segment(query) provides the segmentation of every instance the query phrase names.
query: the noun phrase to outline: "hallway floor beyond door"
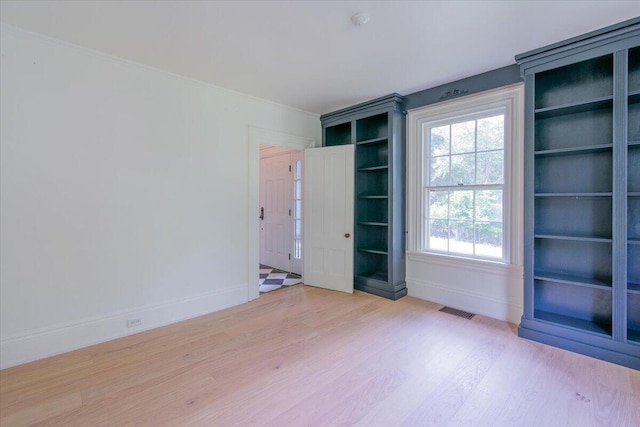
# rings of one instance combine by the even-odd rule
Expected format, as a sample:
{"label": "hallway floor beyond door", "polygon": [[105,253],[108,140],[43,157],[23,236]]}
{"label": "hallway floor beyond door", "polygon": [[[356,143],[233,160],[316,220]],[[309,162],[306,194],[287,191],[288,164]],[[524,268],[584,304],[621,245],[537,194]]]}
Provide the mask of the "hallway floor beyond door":
{"label": "hallway floor beyond door", "polygon": [[264,293],[269,292],[283,287],[284,286],[291,286],[302,282],[301,276],[261,264],[259,272],[259,292]]}

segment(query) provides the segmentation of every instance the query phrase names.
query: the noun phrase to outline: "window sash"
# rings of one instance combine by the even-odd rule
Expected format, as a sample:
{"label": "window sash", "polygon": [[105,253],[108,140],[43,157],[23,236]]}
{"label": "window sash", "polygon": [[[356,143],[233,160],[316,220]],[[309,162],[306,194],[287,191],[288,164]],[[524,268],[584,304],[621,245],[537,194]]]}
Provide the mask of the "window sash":
{"label": "window sash", "polygon": [[[505,260],[505,245],[506,239],[504,215],[504,185],[479,185],[477,186],[466,186],[462,189],[458,186],[436,187],[423,187],[423,207],[422,212],[423,234],[421,252],[430,252],[455,255],[470,256],[475,258],[493,260]],[[486,191],[489,190],[498,191],[500,195],[501,205],[500,220],[478,217],[477,200],[477,191]],[[472,212],[469,218],[452,218],[450,208],[451,204],[450,197],[453,192],[469,191],[473,192],[473,203]],[[470,224],[472,231],[471,251],[452,250],[451,245],[452,241],[449,228],[453,225],[463,225]],[[483,245],[479,237],[479,228],[494,225],[500,227],[500,255],[491,249],[491,245]],[[431,192],[446,192],[448,196],[446,217],[434,216],[431,212]],[[442,249],[442,243],[435,245],[433,241],[437,239],[432,232],[432,226],[433,222],[446,222],[448,230],[446,240],[446,249]],[[456,244],[461,244],[457,239],[453,239]]]}
{"label": "window sash", "polygon": [[[432,252],[498,261],[505,261],[507,255],[506,250],[507,233],[505,220],[506,216],[505,196],[506,162],[507,130],[509,115],[504,107],[481,110],[460,117],[445,117],[439,121],[421,122],[422,160],[423,185],[421,213],[422,221],[422,235],[419,240],[419,251],[428,253]],[[502,115],[502,147],[478,150],[478,120]],[[477,192],[483,190],[496,190],[500,191],[501,207],[500,221],[482,220],[477,219],[477,206],[476,202]],[[488,182],[478,183],[478,181],[487,181],[478,177],[478,155],[501,152],[501,169],[499,178],[494,174]],[[473,142],[473,150],[454,151],[452,137],[454,124],[474,121]],[[451,195],[457,191],[471,191],[473,196],[471,219],[451,218]],[[486,250],[492,245],[482,245],[478,230],[482,228],[476,226],[484,224],[500,226],[500,241],[499,254],[492,250]],[[453,156],[473,156],[473,181],[468,175],[452,183],[454,177],[452,173]],[[448,192],[447,211],[447,218],[436,218],[432,216],[430,195],[432,191]],[[442,154],[432,155],[432,129],[441,128],[448,127],[447,146]],[[432,162],[443,158],[449,164],[445,180],[432,185]],[[431,225],[435,222],[446,222],[446,247],[444,250],[441,242],[437,245]],[[452,230],[456,225],[467,229],[471,227],[471,238],[467,235],[460,241]],[[446,137],[447,130],[443,133]]]}

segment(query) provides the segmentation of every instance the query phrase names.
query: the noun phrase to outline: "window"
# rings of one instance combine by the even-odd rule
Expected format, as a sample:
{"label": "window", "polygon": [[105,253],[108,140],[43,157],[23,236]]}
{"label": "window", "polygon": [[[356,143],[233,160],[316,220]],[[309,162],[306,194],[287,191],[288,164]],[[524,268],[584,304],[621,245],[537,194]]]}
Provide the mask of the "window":
{"label": "window", "polygon": [[412,257],[429,256],[447,256],[505,263],[520,263],[522,219],[522,85],[515,85],[409,111],[408,122],[407,191],[408,201],[408,251]]}
{"label": "window", "polygon": [[503,260],[504,256],[503,231],[504,138],[504,109],[482,112],[473,116],[422,124],[423,148],[424,192],[424,250]]}
{"label": "window", "polygon": [[302,259],[302,160],[295,160],[294,165],[294,220],[294,253],[293,255],[295,259]]}

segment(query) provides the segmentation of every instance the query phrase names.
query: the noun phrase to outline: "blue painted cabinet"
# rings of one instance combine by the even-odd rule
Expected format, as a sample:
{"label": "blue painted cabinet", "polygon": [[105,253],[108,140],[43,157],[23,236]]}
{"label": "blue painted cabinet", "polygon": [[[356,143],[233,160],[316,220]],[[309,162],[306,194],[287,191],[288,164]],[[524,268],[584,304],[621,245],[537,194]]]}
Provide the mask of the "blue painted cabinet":
{"label": "blue painted cabinet", "polygon": [[403,99],[399,94],[393,94],[321,116],[323,131],[323,146],[355,144],[355,164],[354,273],[354,288],[394,300],[406,296],[405,264],[405,155]]}
{"label": "blue painted cabinet", "polygon": [[635,19],[560,43],[516,56],[525,80],[525,288],[524,314],[519,329],[520,336],[638,369],[640,369],[640,19]]}

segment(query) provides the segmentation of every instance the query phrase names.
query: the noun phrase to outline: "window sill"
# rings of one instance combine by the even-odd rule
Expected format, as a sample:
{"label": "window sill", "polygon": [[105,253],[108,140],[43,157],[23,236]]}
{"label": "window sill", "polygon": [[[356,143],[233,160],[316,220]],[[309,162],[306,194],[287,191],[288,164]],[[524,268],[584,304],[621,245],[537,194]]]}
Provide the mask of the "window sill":
{"label": "window sill", "polygon": [[523,275],[523,268],[521,265],[511,264],[499,261],[483,260],[468,258],[447,254],[440,254],[421,252],[407,252],[407,261],[424,263],[433,265],[434,264],[446,267],[474,271],[489,273],[503,273],[515,274],[521,276]]}

